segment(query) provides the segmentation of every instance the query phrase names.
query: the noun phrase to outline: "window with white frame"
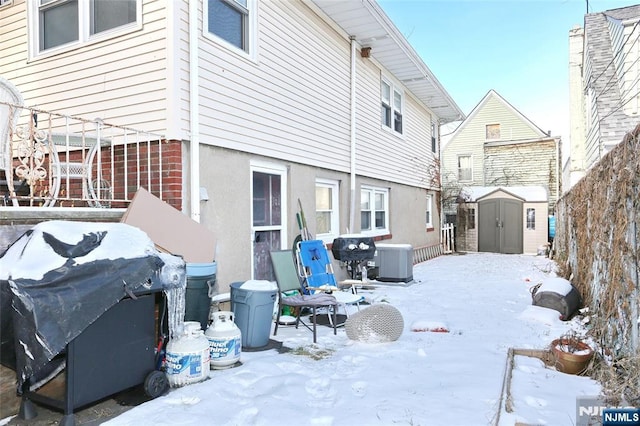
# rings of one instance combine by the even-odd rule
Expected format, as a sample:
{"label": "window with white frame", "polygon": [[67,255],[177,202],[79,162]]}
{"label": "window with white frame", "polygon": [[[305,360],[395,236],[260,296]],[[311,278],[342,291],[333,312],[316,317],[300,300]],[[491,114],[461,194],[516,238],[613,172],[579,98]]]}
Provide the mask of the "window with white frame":
{"label": "window with white frame", "polygon": [[535,230],[535,209],[533,208],[527,208],[526,211],[526,226],[527,230]]}
{"label": "window with white frame", "polygon": [[0,0],[0,8],[5,7],[3,6],[8,6],[13,3],[11,2],[14,0]]}
{"label": "window with white frame", "polygon": [[458,159],[458,182],[473,181],[472,170],[472,159],[471,155],[459,155],[457,161]]}
{"label": "window with white frame", "polygon": [[382,234],[388,232],[389,208],[389,190],[384,188],[366,187],[361,187],[361,233],[369,233]]}
{"label": "window with white frame", "polygon": [[436,134],[437,128],[435,122],[433,121],[433,117],[430,118],[431,122],[431,149],[433,153],[437,153],[437,141]]}
{"label": "window with white frame", "polygon": [[316,233],[318,238],[321,239],[333,237],[337,237],[339,233],[339,181],[320,179],[316,180]]}
{"label": "window with white frame", "polygon": [[426,227],[429,228],[433,228],[433,196],[431,195],[427,195],[426,198]]}
{"label": "window with white frame", "polygon": [[101,38],[120,29],[124,31],[134,29],[141,25],[141,0],[37,0],[31,3],[35,9],[33,14],[34,20],[34,45],[38,46],[34,50],[34,54],[65,46],[91,41],[96,38]]}
{"label": "window with white frame", "polygon": [[253,30],[253,22],[255,19],[254,5],[256,0],[205,0],[204,18],[207,30],[204,35],[210,35],[244,52],[249,53],[251,48],[251,38]]}
{"label": "window with white frame", "polygon": [[383,126],[389,128],[395,132],[401,134],[403,133],[403,93],[386,80],[382,80],[381,85],[381,108],[382,122]]}

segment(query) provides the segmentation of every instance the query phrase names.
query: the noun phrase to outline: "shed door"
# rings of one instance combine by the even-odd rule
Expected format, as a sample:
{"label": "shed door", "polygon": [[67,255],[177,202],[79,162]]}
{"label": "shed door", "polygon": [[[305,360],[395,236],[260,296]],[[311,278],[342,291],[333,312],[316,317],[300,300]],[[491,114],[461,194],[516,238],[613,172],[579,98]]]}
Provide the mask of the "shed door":
{"label": "shed door", "polygon": [[523,252],[523,209],[521,201],[506,199],[492,199],[490,200],[480,201],[478,205],[478,248],[480,252],[489,252],[515,254],[519,254]]}

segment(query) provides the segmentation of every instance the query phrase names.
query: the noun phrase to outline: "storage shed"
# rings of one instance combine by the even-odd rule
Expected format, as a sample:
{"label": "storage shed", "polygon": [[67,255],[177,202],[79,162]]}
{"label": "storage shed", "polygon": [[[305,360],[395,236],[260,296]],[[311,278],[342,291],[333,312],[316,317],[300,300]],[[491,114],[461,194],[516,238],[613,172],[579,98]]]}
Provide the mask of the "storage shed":
{"label": "storage shed", "polygon": [[540,247],[548,244],[548,192],[543,186],[488,186],[486,187],[466,187],[461,193],[461,201],[458,206],[456,241],[458,250],[515,254],[537,254]]}

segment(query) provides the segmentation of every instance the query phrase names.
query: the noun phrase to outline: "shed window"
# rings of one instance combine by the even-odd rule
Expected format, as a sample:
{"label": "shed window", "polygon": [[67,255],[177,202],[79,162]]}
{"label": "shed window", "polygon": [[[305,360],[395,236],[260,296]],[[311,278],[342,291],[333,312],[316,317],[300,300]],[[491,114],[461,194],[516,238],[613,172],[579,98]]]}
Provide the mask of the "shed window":
{"label": "shed window", "polygon": [[527,208],[526,213],[526,224],[527,230],[535,230],[535,209],[533,208]]}
{"label": "shed window", "polygon": [[467,223],[466,222],[467,229],[475,229],[476,219],[475,208],[468,208],[467,211],[466,219]]}

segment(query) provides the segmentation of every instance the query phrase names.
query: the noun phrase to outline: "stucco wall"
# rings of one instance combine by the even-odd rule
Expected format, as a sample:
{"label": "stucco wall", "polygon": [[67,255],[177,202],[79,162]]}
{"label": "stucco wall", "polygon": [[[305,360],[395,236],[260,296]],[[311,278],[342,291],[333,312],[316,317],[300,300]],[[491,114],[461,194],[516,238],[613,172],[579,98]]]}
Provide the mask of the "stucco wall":
{"label": "stucco wall", "polygon": [[[355,230],[348,230],[350,197],[350,182],[348,174],[280,160],[267,160],[261,157],[222,148],[203,146],[201,150],[201,161],[206,167],[201,168],[201,185],[207,189],[209,201],[201,201],[201,222],[215,233],[217,240],[217,275],[220,291],[224,291],[231,282],[251,279],[252,264],[251,217],[251,201],[250,197],[251,175],[250,170],[251,160],[269,161],[273,164],[287,169],[286,220],[287,224],[282,248],[290,248],[299,232],[295,218],[298,207],[297,203],[298,197],[303,205],[311,233],[315,235],[315,183],[317,178],[334,179],[340,181],[340,233],[359,233],[360,221],[360,184],[366,184],[389,189],[390,206],[389,221],[390,234],[383,237],[385,243],[405,243],[417,247],[439,243],[439,227],[428,233],[425,228],[426,190],[369,178],[356,180],[356,197]],[[433,223],[439,223],[438,209],[436,205],[437,198],[434,193]],[[333,266],[339,276],[346,274],[337,261]]]}

